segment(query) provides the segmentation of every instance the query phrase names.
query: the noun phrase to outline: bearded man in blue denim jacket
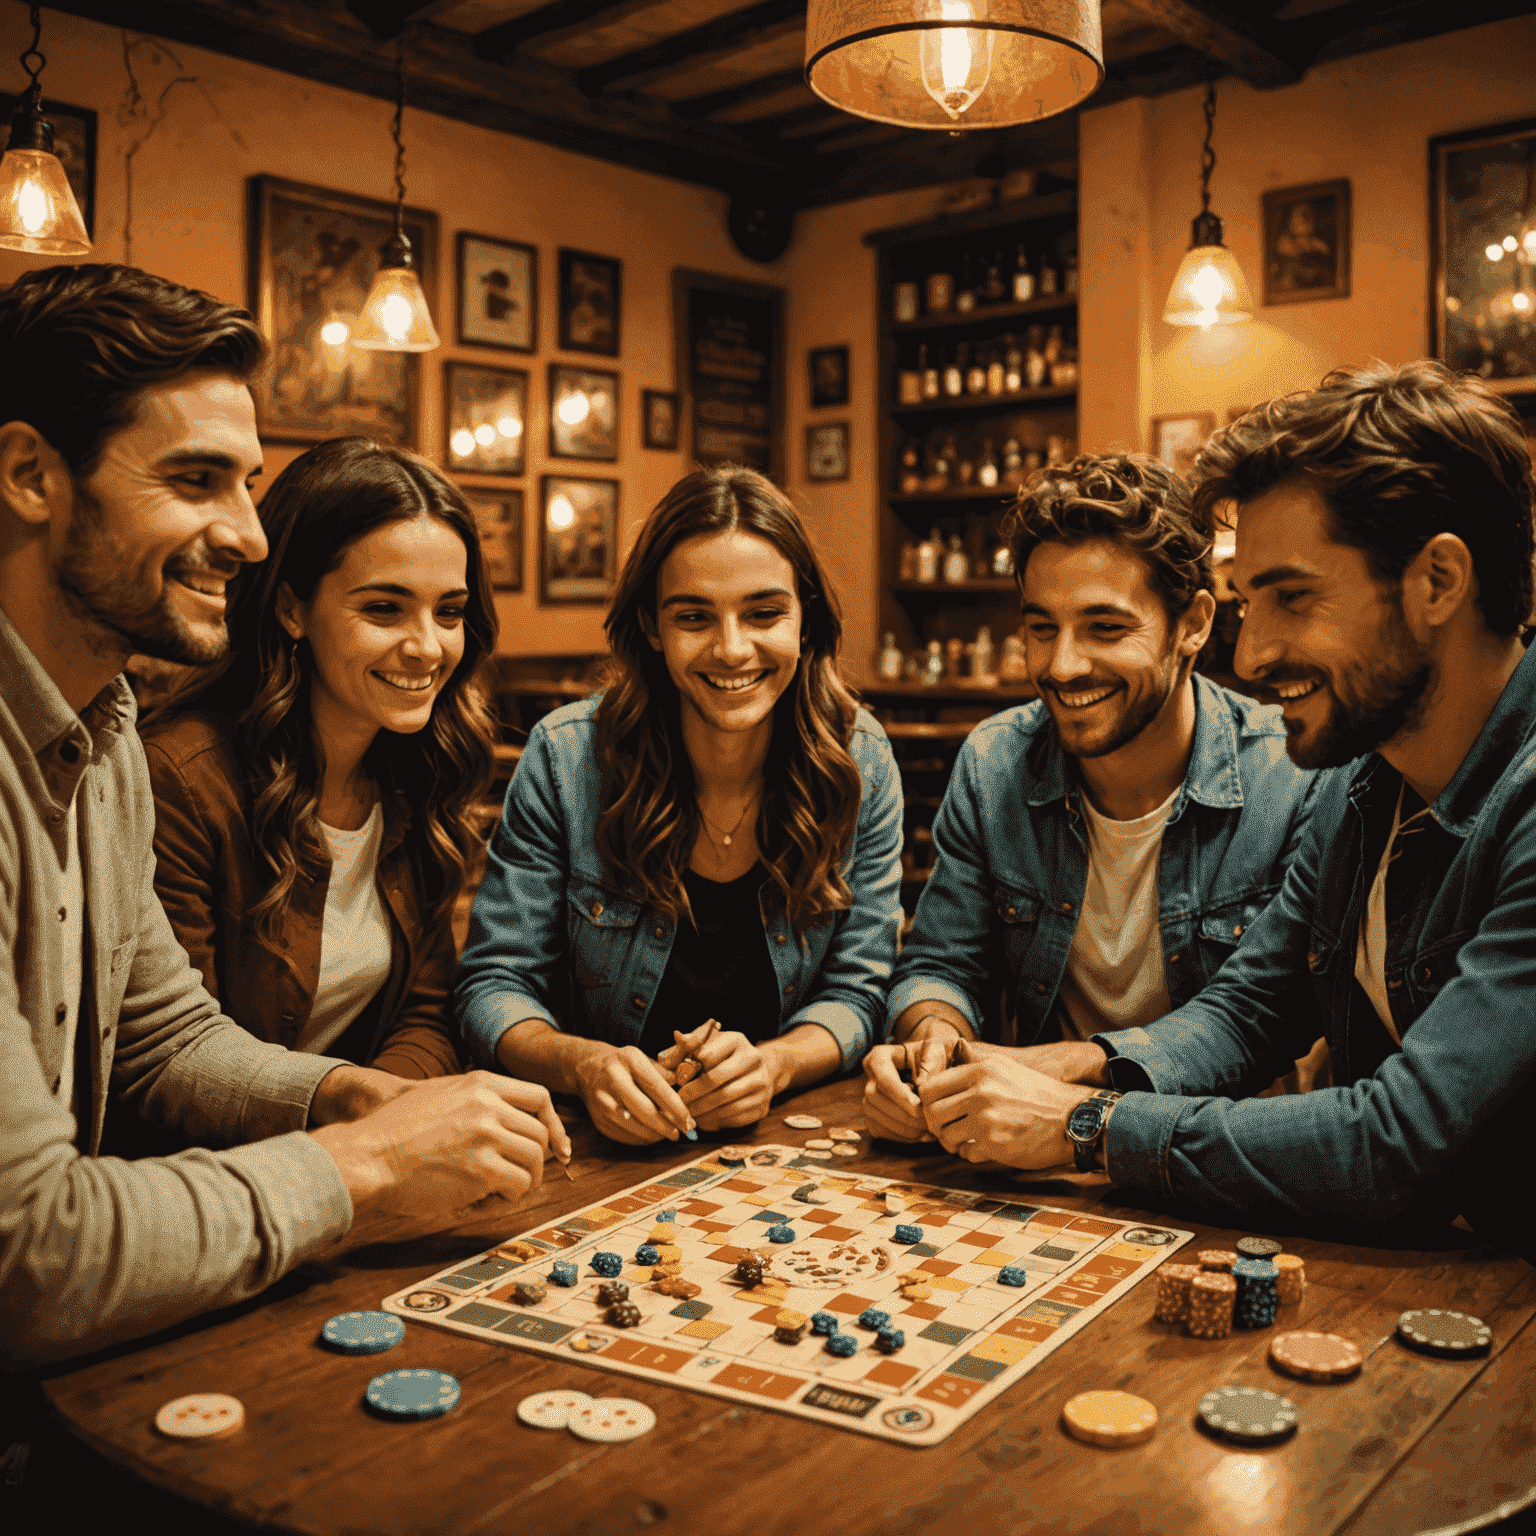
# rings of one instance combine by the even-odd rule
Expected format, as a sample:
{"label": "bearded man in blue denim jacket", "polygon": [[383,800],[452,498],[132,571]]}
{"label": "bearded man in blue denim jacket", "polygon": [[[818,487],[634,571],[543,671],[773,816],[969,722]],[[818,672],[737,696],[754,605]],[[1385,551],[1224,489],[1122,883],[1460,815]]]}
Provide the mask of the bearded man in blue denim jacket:
{"label": "bearded man in blue denim jacket", "polygon": [[[1525,645],[1532,605],[1533,489],[1530,451],[1515,413],[1480,381],[1422,362],[1333,373],[1317,391],[1276,401],[1219,435],[1197,464],[1197,504],[1238,507],[1235,586],[1248,604],[1237,653],[1237,670],[1283,706],[1293,760],[1324,769],[1305,840],[1282,888],[1210,987],[1151,1026],[1015,1057],[1006,1114],[967,1064],[924,1081],[923,1111],[946,1145],[969,1156],[1033,1169],[1062,1162],[1075,1110],[1080,1161],[1103,1160],[1116,1184],[1253,1225],[1388,1226],[1463,1216],[1480,1235],[1533,1256],[1530,1181],[1498,1176],[1524,1167],[1536,1085],[1536,665]],[[1312,1007],[1323,1013],[1336,1086],[1293,1098],[1239,1098],[1296,1050]]]}
{"label": "bearded man in blue denim jacket", "polygon": [[[893,1040],[866,1057],[866,1113],[879,1135],[910,1140],[930,1133],[916,1092],[899,1078],[942,1069],[958,1041],[1025,1046],[1144,1026],[1193,997],[1218,971],[1277,892],[1305,828],[1312,778],[1288,759],[1280,710],[1230,692],[1191,672],[1213,620],[1211,540],[1195,526],[1185,483],[1151,458],[1083,456],[1022,491],[1009,525],[1023,600],[1027,664],[1042,701],[998,714],[974,729],[963,748],[932,830],[938,857],[895,974],[887,1012]],[[998,1054],[989,1069],[1006,1095],[1008,1058]]]}

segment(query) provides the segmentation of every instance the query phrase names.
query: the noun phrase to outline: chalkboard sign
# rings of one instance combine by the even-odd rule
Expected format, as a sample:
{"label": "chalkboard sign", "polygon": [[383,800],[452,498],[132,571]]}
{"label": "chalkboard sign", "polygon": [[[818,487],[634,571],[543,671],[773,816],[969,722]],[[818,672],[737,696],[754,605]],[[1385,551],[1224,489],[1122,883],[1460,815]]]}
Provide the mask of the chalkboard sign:
{"label": "chalkboard sign", "polygon": [[784,439],[782,413],[782,289],[685,269],[673,270],[674,309],[678,351],[677,376],[685,396],[683,409],[692,457],[701,466],[727,462],[747,465],[781,483],[784,475]]}

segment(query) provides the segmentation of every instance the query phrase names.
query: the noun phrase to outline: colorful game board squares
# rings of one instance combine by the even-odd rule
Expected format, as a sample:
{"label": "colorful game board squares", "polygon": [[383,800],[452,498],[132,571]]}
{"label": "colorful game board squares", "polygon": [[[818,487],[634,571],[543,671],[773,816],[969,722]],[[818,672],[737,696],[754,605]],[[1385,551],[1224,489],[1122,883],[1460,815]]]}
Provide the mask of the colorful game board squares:
{"label": "colorful game board squares", "polygon": [[988,1234],[974,1230],[959,1232],[955,1240],[955,1244],[965,1244],[984,1249],[991,1248],[995,1234]]}
{"label": "colorful game board squares", "polygon": [[670,1315],[688,1320],[696,1320],[708,1315],[713,1309],[712,1304],[696,1299],[690,1299],[682,1302],[670,1310]]}
{"label": "colorful game board squares", "polygon": [[972,1344],[969,1354],[982,1359],[999,1363],[1005,1368],[1027,1357],[1033,1350],[1034,1346],[1032,1342],[1015,1337],[1005,1336],[993,1333]]}
{"label": "colorful game board squares", "polygon": [[941,1320],[931,1323],[919,1332],[919,1337],[948,1346],[954,1346],[964,1341],[974,1330],[956,1326]]}
{"label": "colorful game board squares", "polygon": [[973,1288],[973,1281],[947,1275],[945,1276],[934,1276],[926,1282],[932,1289],[958,1293],[968,1291]]}
{"label": "colorful game board squares", "polygon": [[478,1302],[472,1302],[458,1308],[447,1316],[453,1321],[477,1327],[489,1328],[513,1315],[509,1309]]}
{"label": "colorful game board squares", "polygon": [[1039,1207],[1010,1204],[995,1213],[998,1219],[1024,1224],[1037,1218],[1040,1211]]}
{"label": "colorful game board squares", "polygon": [[1070,1225],[1075,1219],[1072,1213],[1068,1212],[1042,1209],[1030,1218],[1029,1226],[1040,1231],[1051,1230],[1059,1230]]}
{"label": "colorful game board squares", "polygon": [[837,1313],[846,1313],[856,1315],[875,1304],[874,1299],[849,1293],[843,1293],[822,1304],[822,1309]]}
{"label": "colorful game board squares", "polygon": [[[1111,1290],[1118,1281],[1109,1275],[1088,1273],[1085,1267],[1073,1271],[1070,1277],[1070,1287],[1079,1293],[1086,1293],[1094,1300]],[[1076,1304],[1085,1305],[1089,1303],[1079,1300]],[[1063,1299],[1074,1300],[1068,1297]]]}
{"label": "colorful game board squares", "polygon": [[951,1362],[948,1369],[951,1374],[973,1378],[981,1382],[990,1381],[1007,1369],[1007,1364],[970,1353]]}
{"label": "colorful game board squares", "polygon": [[728,1265],[735,1265],[741,1258],[746,1257],[752,1250],[736,1245],[726,1244],[717,1247],[714,1252],[704,1255],[711,1261]]}
{"label": "colorful game board squares", "polygon": [[525,1313],[514,1313],[493,1327],[493,1331],[509,1336],[532,1342],[551,1345],[559,1342],[574,1331],[574,1325],[561,1322],[553,1318]]}
{"label": "colorful game board squares", "polygon": [[1080,1308],[1060,1302],[1040,1298],[1033,1302],[1018,1315],[1029,1320],[1046,1322],[1054,1326],[1059,1326],[1077,1314]]}
{"label": "colorful game board squares", "polygon": [[732,1224],[712,1221],[704,1218],[697,1218],[690,1224],[694,1229],[707,1234],[716,1235],[730,1232],[735,1229]]}
{"label": "colorful game board squares", "polygon": [[1135,1273],[1138,1267],[1138,1263],[1124,1256],[1117,1256],[1112,1251],[1102,1254],[1097,1254],[1087,1261],[1075,1272],[1078,1279],[1092,1275],[1105,1277],[1113,1281],[1117,1281]]}
{"label": "colorful game board squares", "polygon": [[706,1201],[697,1197],[693,1197],[681,1203],[678,1208],[680,1213],[696,1217],[710,1216],[722,1208],[719,1203]]}
{"label": "colorful game board squares", "polygon": [[690,1188],[709,1181],[712,1176],[709,1172],[699,1168],[685,1167],[657,1181],[670,1194],[673,1190]]}
{"label": "colorful game board squares", "polygon": [[711,1342],[729,1330],[729,1324],[711,1319],[696,1319],[678,1330],[678,1335]]}
{"label": "colorful game board squares", "polygon": [[753,1194],[743,1194],[741,1198],[742,1202],[753,1206],[764,1207],[772,1204],[776,1196]]}
{"label": "colorful game board squares", "polygon": [[803,1223],[814,1223],[824,1225],[835,1225],[841,1218],[841,1213],[823,1208],[811,1207],[807,1206],[803,1211],[796,1211],[797,1219]]}
{"label": "colorful game board squares", "polygon": [[804,1385],[803,1377],[791,1377],[732,1361],[711,1378],[716,1384],[779,1401],[786,1401]]}
{"label": "colorful game board squares", "polygon": [[634,1192],[634,1197],[640,1199],[646,1205],[651,1205],[658,1201],[667,1201],[674,1197],[676,1190],[664,1183],[658,1182],[646,1186]]}
{"label": "colorful game board squares", "polygon": [[1022,1340],[1032,1344],[1048,1341],[1056,1330],[1058,1325],[1054,1323],[1017,1316],[998,1326],[994,1335]]}
{"label": "colorful game board squares", "polygon": [[961,1266],[957,1263],[927,1257],[921,1267],[922,1271],[931,1276],[939,1277],[948,1275]]}
{"label": "colorful game board squares", "polygon": [[1016,1262],[1017,1256],[998,1249],[991,1249],[977,1255],[972,1262],[976,1264],[998,1269]]}
{"label": "colorful game board squares", "polygon": [[1099,1299],[1099,1294],[1093,1291],[1081,1289],[1075,1286],[1059,1285],[1044,1293],[1044,1298],[1064,1302],[1079,1308],[1091,1305]]}
{"label": "colorful game board squares", "polygon": [[671,1373],[677,1372],[694,1357],[694,1352],[667,1348],[642,1339],[619,1337],[603,1352],[608,1359],[625,1361],[640,1367]]}
{"label": "colorful game board squares", "polygon": [[985,1385],[983,1381],[946,1372],[930,1383],[916,1392],[915,1396],[951,1407],[960,1408]]}
{"label": "colorful game board squares", "polygon": [[864,1375],[863,1380],[897,1389],[904,1387],[919,1371],[919,1367],[904,1364],[894,1360],[883,1360]]}
{"label": "colorful game board squares", "polygon": [[766,1210],[755,1213],[750,1219],[771,1225],[788,1222],[790,1218],[787,1214],[774,1210]]}
{"label": "colorful game board squares", "polygon": [[942,1250],[933,1244],[925,1242],[913,1246],[907,1249],[907,1256],[912,1257],[919,1257],[926,1258],[935,1256]]}
{"label": "colorful game board squares", "polygon": [[440,1277],[440,1282],[458,1289],[468,1289],[494,1279],[516,1266],[515,1261],[493,1257],[487,1257],[451,1274]]}
{"label": "colorful game board squares", "polygon": [[918,1301],[898,1309],[903,1315],[927,1320],[931,1320],[943,1317],[944,1309],[931,1303]]}
{"label": "colorful game board squares", "polygon": [[1071,1223],[1071,1231],[1102,1237],[1114,1235],[1121,1230],[1121,1224],[1091,1217],[1080,1217]]}
{"label": "colorful game board squares", "polygon": [[835,1226],[823,1226],[817,1234],[818,1238],[834,1242],[845,1242],[859,1235],[854,1229]]}
{"label": "colorful game board squares", "polygon": [[1034,1256],[1057,1262],[1069,1262],[1077,1257],[1077,1250],[1054,1243],[1046,1242],[1031,1250]]}
{"label": "colorful game board squares", "polygon": [[[744,1193],[755,1193],[762,1187],[759,1181],[738,1176],[738,1177],[722,1182],[718,1189]],[[667,1198],[672,1191],[665,1191],[660,1195],[653,1198]]]}

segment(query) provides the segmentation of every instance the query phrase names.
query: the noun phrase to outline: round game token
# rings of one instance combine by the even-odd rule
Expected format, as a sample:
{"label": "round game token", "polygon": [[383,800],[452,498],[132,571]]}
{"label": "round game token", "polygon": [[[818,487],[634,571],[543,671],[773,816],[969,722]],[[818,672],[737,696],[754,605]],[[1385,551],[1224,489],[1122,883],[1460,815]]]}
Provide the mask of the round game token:
{"label": "round game token", "polygon": [[1363,1353],[1355,1343],[1336,1335],[1312,1331],[1296,1331],[1279,1335],[1271,1342],[1270,1359],[1281,1370],[1300,1379],[1316,1382],[1341,1380],[1357,1372],[1363,1363]]}
{"label": "round game token", "polygon": [[571,1411],[568,1426],[572,1433],[585,1440],[612,1443],[622,1442],[639,1438],[655,1427],[657,1421],[654,1411],[642,1402],[622,1398],[599,1398]]}
{"label": "round game token", "polygon": [[326,1345],[343,1353],[359,1355],[383,1352],[399,1344],[405,1337],[404,1323],[398,1317],[379,1311],[350,1311],[330,1317],[323,1326],[321,1336]]}
{"label": "round game token", "polygon": [[834,1128],[828,1131],[828,1135],[833,1141],[851,1143],[861,1141],[861,1134],[855,1130],[848,1128]]}
{"label": "round game token", "polygon": [[209,1441],[224,1439],[235,1434],[243,1427],[245,1418],[243,1406],[238,1399],[223,1393],[198,1393],[177,1398],[163,1405],[156,1414],[154,1422],[157,1431],[172,1438]]}
{"label": "round game token", "polygon": [[372,1410],[385,1417],[402,1420],[422,1420],[448,1412],[458,1402],[461,1390],[458,1381],[448,1373],[422,1368],[405,1368],[382,1374],[369,1381],[364,1400]]}
{"label": "round game token", "polygon": [[589,1394],[577,1391],[560,1389],[533,1394],[521,1400],[517,1409],[517,1416],[522,1423],[531,1427],[551,1429],[566,1428],[572,1412],[588,1405],[593,1401]]}
{"label": "round game token", "polygon": [[734,1166],[746,1164],[750,1149],[732,1145],[719,1148],[716,1155],[721,1163]]}
{"label": "round game token", "polygon": [[784,1117],[784,1124],[796,1130],[814,1130],[822,1128],[823,1123],[819,1118],[809,1115],[796,1114]]}
{"label": "round game token", "polygon": [[1235,1246],[1238,1252],[1248,1257],[1268,1259],[1283,1251],[1283,1245],[1276,1240],[1259,1237],[1245,1237],[1238,1240]]}
{"label": "round game token", "polygon": [[1480,1319],[1460,1312],[1434,1309],[1404,1311],[1398,1322],[1398,1333],[1406,1343],[1424,1352],[1451,1357],[1463,1357],[1481,1353],[1490,1348],[1492,1337],[1491,1329]]}
{"label": "round game token", "polygon": [[1158,1411],[1152,1403],[1126,1392],[1110,1390],[1098,1390],[1081,1393],[1069,1400],[1063,1408],[1063,1425],[1072,1436],[1084,1442],[1107,1447],[1129,1446],[1147,1442],[1155,1434],[1158,1422]]}
{"label": "round game token", "polygon": [[1280,1438],[1294,1431],[1298,1422],[1297,1409],[1291,1400],[1272,1391],[1250,1387],[1229,1386],[1205,1394],[1200,1401],[1198,1413],[1201,1421],[1208,1429],[1226,1438],[1249,1443],[1255,1443]]}
{"label": "round game token", "polygon": [[821,1150],[808,1150],[802,1153],[802,1157],[818,1161],[830,1161],[832,1156],[831,1151]]}
{"label": "round game token", "polygon": [[425,1313],[437,1312],[446,1309],[455,1298],[443,1292],[426,1289],[420,1289],[406,1294],[403,1298],[403,1305],[412,1310]]}
{"label": "round game token", "polygon": [[804,1145],[808,1148],[820,1150],[829,1150],[833,1148],[834,1144],[832,1140],[825,1138],[815,1138],[807,1141]]}
{"label": "round game token", "polygon": [[832,1149],[832,1155],[845,1158],[857,1156],[859,1149],[855,1146],[844,1144],[836,1144]]}

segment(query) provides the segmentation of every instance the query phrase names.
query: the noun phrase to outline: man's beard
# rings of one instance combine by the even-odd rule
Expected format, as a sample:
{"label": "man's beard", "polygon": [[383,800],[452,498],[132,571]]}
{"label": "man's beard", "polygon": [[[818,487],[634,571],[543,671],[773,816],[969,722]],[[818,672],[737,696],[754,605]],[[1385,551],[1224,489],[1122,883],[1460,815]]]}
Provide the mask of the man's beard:
{"label": "man's beard", "polygon": [[[1108,755],[1124,747],[1142,733],[1155,719],[1172,695],[1180,679],[1181,666],[1176,658],[1171,658],[1158,686],[1153,687],[1140,699],[1129,703],[1125,712],[1110,734],[1101,744],[1097,743],[1087,750],[1074,750],[1064,744],[1058,724],[1056,729],[1057,743],[1063,751],[1080,758],[1096,758]],[[1073,693],[1092,692],[1103,683],[1091,687],[1075,689]],[[1062,695],[1061,690],[1053,689],[1059,699]]]}
{"label": "man's beard", "polygon": [[172,606],[169,585],[171,570],[226,569],[196,555],[181,556],[163,571],[158,596],[146,594],[125,552],[106,530],[100,504],[76,484],[68,529],[54,572],[61,588],[73,598],[84,616],[128,644],[133,652],[168,662],[202,667],[220,659],[228,649],[228,633],[223,622],[208,625],[204,633],[197,632]]}

